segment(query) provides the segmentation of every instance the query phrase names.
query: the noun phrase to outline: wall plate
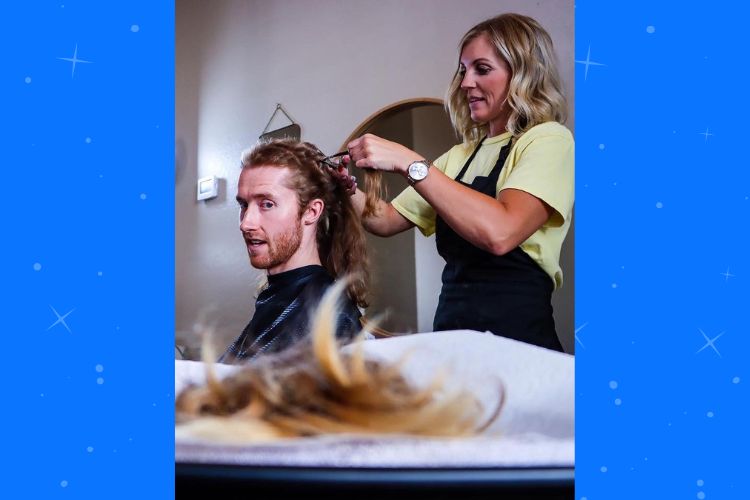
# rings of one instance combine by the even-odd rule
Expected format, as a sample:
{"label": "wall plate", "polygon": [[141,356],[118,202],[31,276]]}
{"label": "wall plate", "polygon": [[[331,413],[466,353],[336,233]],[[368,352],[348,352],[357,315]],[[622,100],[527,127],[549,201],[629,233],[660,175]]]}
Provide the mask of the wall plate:
{"label": "wall plate", "polygon": [[218,179],[214,176],[209,176],[198,179],[197,188],[197,200],[205,200],[217,197],[218,195]]}

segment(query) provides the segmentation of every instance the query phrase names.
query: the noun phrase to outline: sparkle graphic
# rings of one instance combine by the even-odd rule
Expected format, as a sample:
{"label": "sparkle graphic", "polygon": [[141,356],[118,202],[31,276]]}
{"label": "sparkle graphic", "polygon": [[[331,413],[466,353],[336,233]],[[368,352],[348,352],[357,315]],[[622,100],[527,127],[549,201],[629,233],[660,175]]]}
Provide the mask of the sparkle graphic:
{"label": "sparkle graphic", "polygon": [[67,61],[72,63],[72,67],[71,78],[75,77],[74,76],[75,68],[77,63],[92,63],[92,61],[88,61],[80,59],[77,58],[77,43],[74,50],[73,58],[66,58],[58,57],[59,60],[62,60]]}
{"label": "sparkle graphic", "polygon": [[47,330],[48,330],[60,323],[68,330],[68,332],[72,333],[65,321],[65,318],[72,313],[75,309],[73,309],[66,313],[62,316],[50,305],[51,308],[54,313],[57,317],[57,319],[53,324],[49,326]]}
{"label": "sparkle graphic", "polygon": [[735,275],[731,274],[729,271],[729,267],[728,267],[726,272],[724,273],[719,273],[720,275],[725,276],[725,282],[728,282],[728,279],[731,277],[735,277]]}
{"label": "sparkle graphic", "polygon": [[592,61],[591,61],[590,57],[591,49],[590,51],[590,46],[589,44],[586,60],[578,60],[574,61],[577,63],[584,64],[585,65],[585,69],[584,80],[588,79],[587,78],[588,71],[590,66],[607,66],[604,64],[600,63]]}
{"label": "sparkle graphic", "polygon": [[722,356],[714,344],[715,341],[722,336],[726,332],[722,332],[712,339],[711,339],[699,328],[700,333],[701,333],[707,342],[704,346],[699,349],[696,353],[697,354],[708,347],[711,347],[716,353],[720,357]]}
{"label": "sparkle graphic", "polygon": [[575,339],[584,349],[585,347],[585,345],[583,344],[578,336],[578,332],[579,332],[584,328],[586,327],[588,323],[587,322],[585,323],[576,329],[575,328],[574,335]]}
{"label": "sparkle graphic", "polygon": [[700,134],[698,135],[704,135],[705,137],[705,141],[707,141],[709,136],[713,136],[715,134],[710,133],[708,127],[707,128],[705,132],[698,133]]}

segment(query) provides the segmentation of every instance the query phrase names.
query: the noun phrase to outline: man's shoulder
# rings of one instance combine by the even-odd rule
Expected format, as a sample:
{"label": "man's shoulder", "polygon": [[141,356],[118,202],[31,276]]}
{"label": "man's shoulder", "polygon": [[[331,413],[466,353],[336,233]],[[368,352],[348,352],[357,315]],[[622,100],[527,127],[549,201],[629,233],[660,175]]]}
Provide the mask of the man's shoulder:
{"label": "man's shoulder", "polygon": [[301,291],[304,293],[323,293],[334,283],[334,279],[321,267],[320,270],[317,270],[309,276]]}
{"label": "man's shoulder", "polygon": [[[345,292],[338,303],[337,324],[337,336],[342,336],[349,337],[357,333],[360,328],[360,321],[361,313],[354,300]],[[306,302],[312,305],[316,306],[327,290],[335,283],[335,279],[331,277],[328,273],[316,273],[310,280],[303,290]]]}
{"label": "man's shoulder", "polygon": [[[319,301],[328,289],[335,283],[335,279],[326,273],[321,273],[312,277],[304,288],[304,294],[312,294],[315,300]],[[343,310],[353,309],[359,311],[354,301],[345,293],[341,299],[340,306]]]}

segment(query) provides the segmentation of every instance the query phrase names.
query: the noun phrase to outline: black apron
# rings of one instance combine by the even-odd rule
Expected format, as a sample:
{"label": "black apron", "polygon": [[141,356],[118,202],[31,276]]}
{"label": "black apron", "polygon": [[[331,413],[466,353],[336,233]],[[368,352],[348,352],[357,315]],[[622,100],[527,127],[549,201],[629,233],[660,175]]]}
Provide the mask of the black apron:
{"label": "black apron", "polygon": [[[496,256],[473,245],[462,238],[438,215],[436,221],[436,242],[438,253],[447,261],[442,276],[443,284],[433,326],[434,331],[465,329],[484,331],[559,351],[563,350],[556,334],[551,303],[553,283],[549,275],[527,254],[519,246],[502,256]],[[495,166],[486,177],[476,177],[470,185],[460,181],[483,143],[482,139],[457,176],[456,181],[476,191],[495,198],[498,178],[511,149],[512,140],[502,148]]]}

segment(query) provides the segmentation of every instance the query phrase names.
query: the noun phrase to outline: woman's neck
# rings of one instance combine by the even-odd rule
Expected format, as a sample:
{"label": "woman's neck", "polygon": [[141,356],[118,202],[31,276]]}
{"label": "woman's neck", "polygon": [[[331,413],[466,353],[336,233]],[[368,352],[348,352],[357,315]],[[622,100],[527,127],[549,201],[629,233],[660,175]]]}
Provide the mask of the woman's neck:
{"label": "woman's neck", "polygon": [[509,120],[510,114],[510,108],[495,119],[488,122],[488,137],[494,137],[502,134],[507,131],[507,125]]}

